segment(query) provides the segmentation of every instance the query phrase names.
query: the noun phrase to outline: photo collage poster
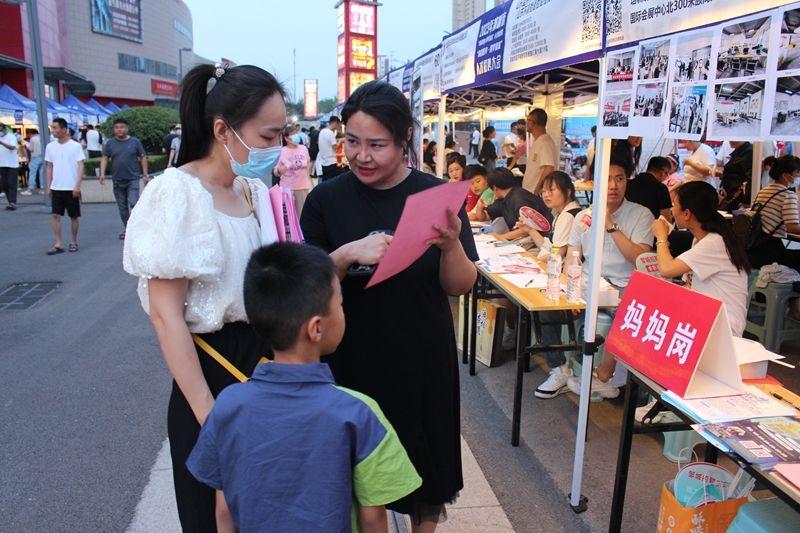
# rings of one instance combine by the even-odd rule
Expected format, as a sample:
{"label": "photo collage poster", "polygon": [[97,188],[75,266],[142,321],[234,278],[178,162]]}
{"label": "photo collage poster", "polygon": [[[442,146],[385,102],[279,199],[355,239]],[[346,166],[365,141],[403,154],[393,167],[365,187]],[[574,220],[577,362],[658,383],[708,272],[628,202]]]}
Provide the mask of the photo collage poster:
{"label": "photo collage poster", "polygon": [[710,73],[713,63],[713,28],[683,34],[671,40],[669,86],[664,136],[667,138],[696,141],[701,139],[705,131],[708,116],[709,88]]}
{"label": "photo collage poster", "polygon": [[769,114],[764,118],[768,123],[768,137],[774,140],[791,141],[800,141],[800,4],[794,4],[780,10],[773,20],[775,25],[773,46],[777,48],[777,54],[771,54],[768,66],[768,77],[773,82],[768,94]]}
{"label": "photo collage poster", "polygon": [[633,96],[634,82],[637,72],[637,47],[631,47],[608,53],[606,57],[606,67],[604,75],[606,76],[606,85],[602,104],[602,120],[597,132],[599,136],[619,138],[628,135],[633,111]]}
{"label": "photo collage poster", "polygon": [[601,103],[603,111],[598,135],[619,138],[632,135],[690,140],[700,139],[749,141],[769,139],[800,142],[800,2],[758,14],[739,18],[710,27],[640,42],[636,46],[608,52],[606,56],[606,89]]}
{"label": "photo collage poster", "polygon": [[768,134],[769,124],[765,111],[770,109],[766,102],[770,87],[775,81],[768,76],[769,57],[774,54],[773,38],[778,13],[773,12],[736,19],[715,27],[713,45],[715,50],[710,91],[710,108],[707,138],[713,140],[753,141],[765,138]]}

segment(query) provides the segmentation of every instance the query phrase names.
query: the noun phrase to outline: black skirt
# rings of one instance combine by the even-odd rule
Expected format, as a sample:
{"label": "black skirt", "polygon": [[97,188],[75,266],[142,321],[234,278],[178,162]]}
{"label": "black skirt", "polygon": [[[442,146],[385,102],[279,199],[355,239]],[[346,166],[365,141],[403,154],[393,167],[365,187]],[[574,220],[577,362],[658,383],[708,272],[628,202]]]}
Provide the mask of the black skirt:
{"label": "black skirt", "polygon": [[[215,491],[195,479],[186,467],[186,462],[199,436],[200,426],[182,392],[173,379],[168,411],[168,427],[175,491],[180,522],[184,532],[216,532],[215,511]],[[269,349],[268,344],[259,339],[250,326],[244,322],[228,323],[219,331],[199,336],[247,376],[251,375],[261,357],[267,355]],[[214,398],[226,387],[239,381],[202,349],[196,346],[202,371]]]}

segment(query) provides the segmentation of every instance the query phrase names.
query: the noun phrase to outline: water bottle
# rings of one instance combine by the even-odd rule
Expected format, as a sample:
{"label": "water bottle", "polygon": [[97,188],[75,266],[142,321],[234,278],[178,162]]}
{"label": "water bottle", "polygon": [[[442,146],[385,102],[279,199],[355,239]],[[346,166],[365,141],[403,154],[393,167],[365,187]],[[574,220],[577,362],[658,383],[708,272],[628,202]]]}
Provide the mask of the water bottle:
{"label": "water bottle", "polygon": [[561,255],[558,247],[553,246],[547,261],[547,275],[546,298],[550,300],[558,300],[559,298],[561,281]]}
{"label": "water bottle", "polygon": [[581,285],[582,267],[578,251],[573,251],[568,261],[566,268],[566,273],[567,281],[566,292],[568,301],[575,303],[580,302],[581,298]]}

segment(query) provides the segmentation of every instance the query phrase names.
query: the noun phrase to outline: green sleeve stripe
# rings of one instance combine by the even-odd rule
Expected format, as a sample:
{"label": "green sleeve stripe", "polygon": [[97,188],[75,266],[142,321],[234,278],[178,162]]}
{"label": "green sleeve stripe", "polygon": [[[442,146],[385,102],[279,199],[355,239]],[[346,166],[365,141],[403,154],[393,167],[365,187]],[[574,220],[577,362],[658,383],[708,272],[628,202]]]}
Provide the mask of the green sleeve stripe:
{"label": "green sleeve stripe", "polygon": [[365,403],[386,429],[386,433],[381,441],[369,455],[355,466],[353,474],[354,490],[357,503],[361,506],[381,506],[398,500],[406,496],[421,486],[422,482],[393,428],[374,400],[358,392],[337,386],[337,388],[357,398]]}

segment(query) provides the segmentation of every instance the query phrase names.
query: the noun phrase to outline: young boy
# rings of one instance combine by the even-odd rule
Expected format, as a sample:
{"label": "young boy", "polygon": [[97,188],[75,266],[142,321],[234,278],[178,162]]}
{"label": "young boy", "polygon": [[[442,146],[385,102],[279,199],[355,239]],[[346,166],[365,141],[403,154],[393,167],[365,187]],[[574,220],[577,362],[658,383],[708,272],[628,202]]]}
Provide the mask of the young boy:
{"label": "young boy", "polygon": [[345,325],[340,286],[332,260],[319,248],[291,243],[277,243],[254,252],[245,271],[244,290],[245,309],[250,323],[259,335],[271,341],[275,362],[259,364],[249,381],[226,388],[218,397],[186,464],[194,477],[217,490],[217,521],[219,531],[316,531],[343,531],[386,532],[388,527],[384,505],[408,495],[422,484],[395,432],[375,402],[365,395],[336,386],[328,365],[320,362],[320,356],[333,352],[342,339]]}

